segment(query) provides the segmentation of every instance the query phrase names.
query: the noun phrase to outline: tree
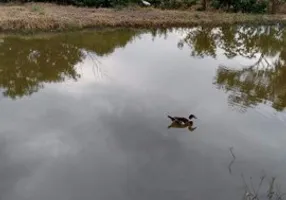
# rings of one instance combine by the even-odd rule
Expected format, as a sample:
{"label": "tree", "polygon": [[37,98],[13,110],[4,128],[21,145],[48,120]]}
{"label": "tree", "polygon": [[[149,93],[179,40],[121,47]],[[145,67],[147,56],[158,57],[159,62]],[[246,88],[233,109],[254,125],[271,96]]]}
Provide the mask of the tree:
{"label": "tree", "polygon": [[207,0],[202,0],[202,10],[206,10],[207,8]]}
{"label": "tree", "polygon": [[286,2],[285,0],[269,0],[269,13],[274,14],[276,14],[279,6],[284,3]]}

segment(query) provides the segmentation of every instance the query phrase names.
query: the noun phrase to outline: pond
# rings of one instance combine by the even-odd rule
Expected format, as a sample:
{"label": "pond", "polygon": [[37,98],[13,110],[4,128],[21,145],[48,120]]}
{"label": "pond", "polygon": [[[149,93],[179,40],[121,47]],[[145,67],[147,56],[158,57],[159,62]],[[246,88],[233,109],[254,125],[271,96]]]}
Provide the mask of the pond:
{"label": "pond", "polygon": [[[286,190],[286,160],[285,156],[286,132],[286,31],[282,25],[266,26],[237,25],[216,27],[195,27],[187,29],[147,30],[121,29],[108,29],[66,33],[33,35],[35,36],[0,35],[0,161],[0,192],[1,200],[145,200],[185,200],[198,199],[202,200],[271,199],[278,199]],[[193,126],[181,128],[168,127],[171,122],[167,115],[187,117],[192,113],[198,118],[193,120]]]}

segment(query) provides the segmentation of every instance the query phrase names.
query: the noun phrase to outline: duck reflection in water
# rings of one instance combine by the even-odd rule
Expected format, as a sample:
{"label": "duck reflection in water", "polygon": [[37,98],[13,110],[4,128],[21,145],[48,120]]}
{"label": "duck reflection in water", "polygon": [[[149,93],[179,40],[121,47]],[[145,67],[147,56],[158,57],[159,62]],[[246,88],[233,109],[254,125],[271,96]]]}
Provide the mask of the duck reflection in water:
{"label": "duck reflection in water", "polygon": [[168,129],[171,128],[188,128],[191,132],[195,130],[198,127],[191,127],[193,126],[193,122],[192,120],[193,118],[198,119],[192,114],[191,114],[188,119],[184,117],[178,117],[174,116],[174,117],[168,115],[168,117],[171,121],[171,123],[168,127]]}

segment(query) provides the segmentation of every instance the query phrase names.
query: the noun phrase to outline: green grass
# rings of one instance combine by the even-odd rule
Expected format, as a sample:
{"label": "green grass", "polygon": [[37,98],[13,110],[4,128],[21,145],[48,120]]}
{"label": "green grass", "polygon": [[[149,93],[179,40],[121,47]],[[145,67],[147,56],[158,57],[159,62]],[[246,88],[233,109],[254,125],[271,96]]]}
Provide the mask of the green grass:
{"label": "green grass", "polygon": [[34,4],[36,5],[32,5],[31,10],[33,12],[37,12],[42,15],[45,14],[43,7],[40,6],[40,5]]}

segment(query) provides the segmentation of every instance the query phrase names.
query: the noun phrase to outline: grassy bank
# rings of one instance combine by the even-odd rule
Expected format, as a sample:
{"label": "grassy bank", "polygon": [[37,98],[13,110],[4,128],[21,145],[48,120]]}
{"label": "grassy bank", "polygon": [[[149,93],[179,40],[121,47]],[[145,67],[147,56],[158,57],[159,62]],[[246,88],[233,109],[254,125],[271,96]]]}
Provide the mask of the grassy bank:
{"label": "grassy bank", "polygon": [[116,9],[81,8],[70,6],[61,6],[53,4],[41,3],[27,3],[29,4],[17,5],[10,5],[4,4],[0,5],[0,31],[4,32],[19,31],[52,31],[102,27],[134,27],[142,28],[177,27],[186,27],[201,24],[211,24],[216,25],[238,23],[270,23],[279,22],[286,23],[286,15],[256,15],[234,14],[214,12],[178,11],[180,10],[160,10],[152,8],[125,8],[120,10]]}

